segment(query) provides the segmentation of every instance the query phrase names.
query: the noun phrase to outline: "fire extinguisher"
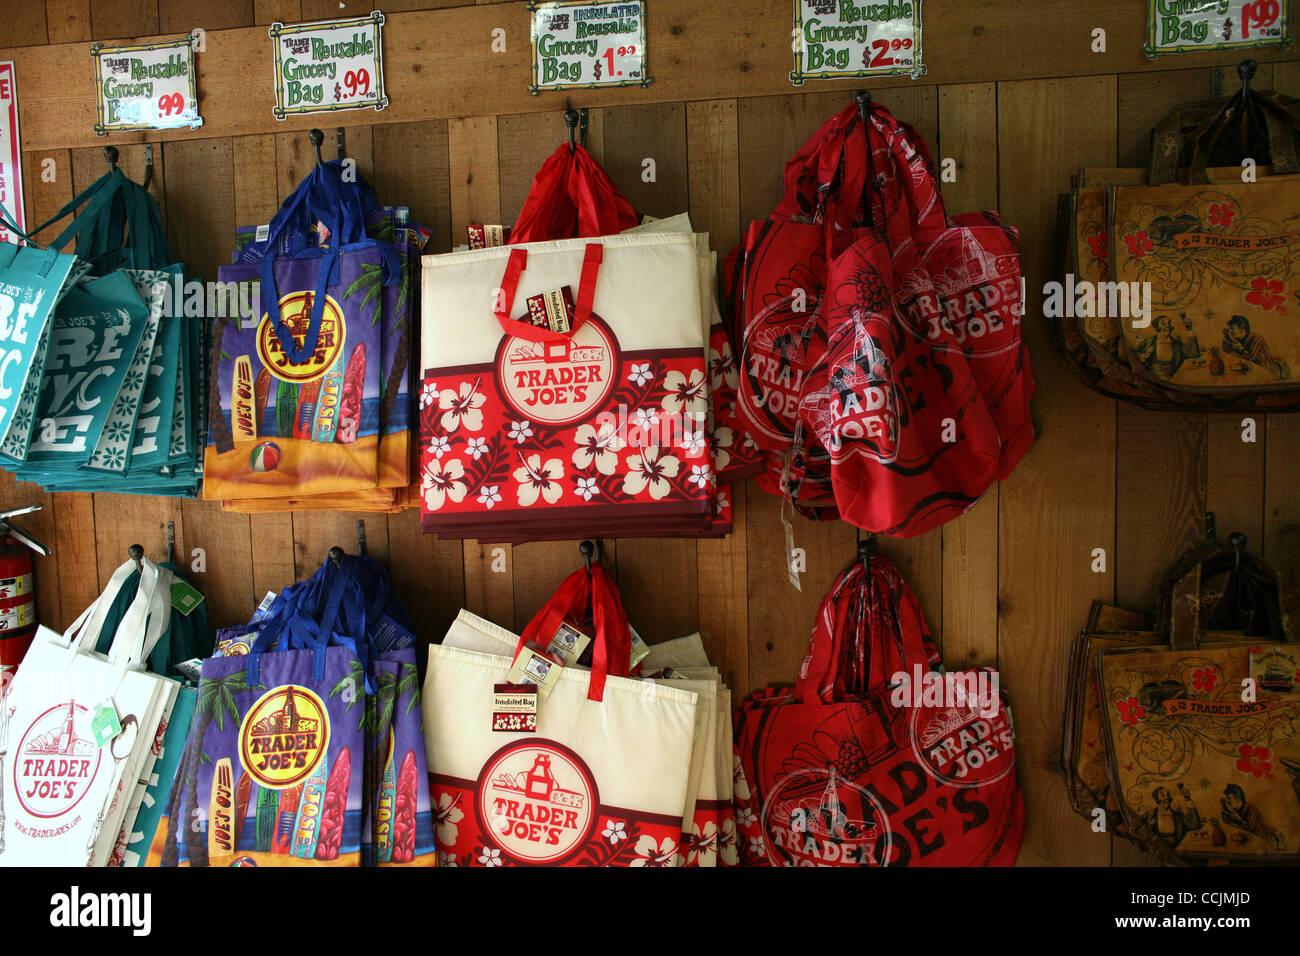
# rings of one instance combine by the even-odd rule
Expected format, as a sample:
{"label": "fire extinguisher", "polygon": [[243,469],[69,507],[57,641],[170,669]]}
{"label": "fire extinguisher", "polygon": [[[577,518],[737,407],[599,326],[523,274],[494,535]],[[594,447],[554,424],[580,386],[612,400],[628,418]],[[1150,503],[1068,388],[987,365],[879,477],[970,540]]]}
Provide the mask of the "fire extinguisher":
{"label": "fire extinguisher", "polygon": [[19,664],[31,643],[37,629],[34,573],[32,551],[48,557],[49,549],[42,543],[11,523],[13,517],[40,510],[43,506],[39,504],[0,513],[0,676]]}

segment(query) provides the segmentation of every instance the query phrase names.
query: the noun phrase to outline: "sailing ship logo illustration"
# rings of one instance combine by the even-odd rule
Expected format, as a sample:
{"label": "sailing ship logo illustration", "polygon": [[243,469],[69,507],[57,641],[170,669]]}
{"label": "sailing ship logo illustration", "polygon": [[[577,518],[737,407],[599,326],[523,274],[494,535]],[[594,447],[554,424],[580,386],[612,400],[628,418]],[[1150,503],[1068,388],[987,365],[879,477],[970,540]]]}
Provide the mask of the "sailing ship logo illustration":
{"label": "sailing ship logo illustration", "polygon": [[101,757],[90,727],[91,715],[88,709],[73,699],[48,709],[35,719],[23,735],[13,756],[13,775],[15,791],[22,807],[33,816],[44,818],[59,817],[74,808],[89,789],[98,771]]}
{"label": "sailing ship logo illustration", "polygon": [[568,336],[540,341],[514,336],[504,336],[498,349],[495,365],[499,389],[510,407],[525,419],[550,425],[566,425],[582,420],[604,403],[619,380],[617,344],[612,333],[600,319],[593,316]]}
{"label": "sailing ship logo illustration", "polygon": [[240,755],[244,768],[258,784],[273,789],[286,789],[301,783],[313,774],[327,753],[330,735],[330,725],[324,702],[307,688],[297,685],[285,685],[263,695],[245,715],[240,730]]}
{"label": "sailing ship logo illustration", "polygon": [[762,822],[769,862],[781,866],[887,866],[891,857],[892,837],[887,815],[883,808],[869,791],[841,777],[834,765],[827,767],[811,767],[786,776],[771,793],[763,807]]}

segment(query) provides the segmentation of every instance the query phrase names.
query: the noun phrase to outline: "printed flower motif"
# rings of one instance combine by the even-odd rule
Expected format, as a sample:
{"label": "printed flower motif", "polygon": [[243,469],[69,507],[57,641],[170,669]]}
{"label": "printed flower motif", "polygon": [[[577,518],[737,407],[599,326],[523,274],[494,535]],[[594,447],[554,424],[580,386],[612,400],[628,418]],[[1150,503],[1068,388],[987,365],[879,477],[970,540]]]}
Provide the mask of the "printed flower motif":
{"label": "printed flower motif", "polygon": [[1277,280],[1270,280],[1266,277],[1260,276],[1252,279],[1252,291],[1248,292],[1245,297],[1247,302],[1257,306],[1266,311],[1277,310],[1284,313],[1286,299],[1284,282]]}
{"label": "printed flower motif", "polygon": [[617,845],[619,841],[627,840],[627,833],[625,827],[625,823],[621,821],[609,820],[602,831],[602,836],[612,845]]}
{"label": "printed flower motif", "polygon": [[735,812],[735,819],[737,824],[742,827],[751,825],[755,823],[757,818],[753,809],[747,806],[739,808]]}
{"label": "printed flower motif", "polygon": [[679,443],[679,447],[685,451],[687,457],[695,457],[703,451],[708,443],[702,430],[695,430],[693,431],[686,431],[683,435],[682,439]]}
{"label": "printed flower motif", "polygon": [[593,496],[599,494],[599,489],[596,478],[578,477],[575,493],[580,496],[586,501],[590,501]]}
{"label": "printed flower motif", "polygon": [[500,494],[498,485],[482,486],[477,498],[478,502],[486,506],[489,510],[493,508],[495,504],[500,502],[503,498]]}
{"label": "printed flower motif", "polygon": [[1140,230],[1135,233],[1124,236],[1130,256],[1139,259],[1155,248],[1154,243],[1146,231]]}
{"label": "printed flower motif", "polygon": [[747,850],[750,855],[756,857],[761,858],[765,851],[764,839],[760,836],[749,836],[747,844]]}
{"label": "printed flower motif", "polygon": [[431,438],[428,449],[429,453],[439,459],[450,450],[449,442],[445,436],[436,435]]}
{"label": "printed flower motif", "polygon": [[440,867],[458,867],[459,864],[454,853],[439,851],[437,853],[437,865]]}
{"label": "printed flower motif", "polygon": [[714,478],[712,470],[707,466],[692,466],[692,471],[687,480],[702,489],[707,487],[713,482]]}
{"label": "printed flower motif", "polygon": [[517,494],[519,505],[526,507],[534,505],[540,496],[548,503],[553,504],[560,498],[563,491],[560,481],[564,475],[562,462],[557,458],[548,459],[543,465],[540,454],[533,454],[528,457],[522,466],[514,470],[513,476],[518,483]]}
{"label": "printed flower motif", "polygon": [[438,391],[437,384],[430,382],[423,385],[420,400],[420,408],[423,409],[433,404],[438,399]]}
{"label": "printed flower motif", "polygon": [[638,454],[629,456],[625,461],[630,469],[623,482],[623,493],[630,495],[637,495],[648,489],[652,499],[659,500],[665,497],[672,489],[671,479],[677,476],[680,464],[679,460],[671,455],[660,456],[660,449],[656,447],[643,448]]}
{"label": "printed flower motif", "polygon": [[1128,700],[1116,702],[1122,720],[1126,723],[1131,725],[1146,717],[1146,712],[1144,708],[1137,697],[1130,697]]}
{"label": "printed flower motif", "polygon": [[711,822],[706,822],[701,832],[698,828],[698,824],[692,823],[691,830],[685,840],[687,853],[686,858],[686,865],[699,865],[700,856],[706,857],[716,852],[718,843],[717,826]]}
{"label": "printed flower motif", "polygon": [[532,436],[533,432],[530,421],[526,420],[512,421],[508,433],[508,437],[517,443],[521,443],[526,439]]}
{"label": "printed flower motif", "polygon": [[717,504],[717,510],[721,512],[730,507],[730,502],[726,492],[719,492],[716,498]]}
{"label": "printed flower motif", "polygon": [[459,799],[451,794],[444,793],[439,796],[434,813],[437,843],[445,847],[450,848],[454,846],[458,837],[458,824],[463,818],[464,814],[459,805]]}
{"label": "printed flower motif", "polygon": [[427,463],[422,483],[422,492],[426,506],[429,511],[436,511],[442,508],[447,497],[457,503],[463,501],[468,489],[466,484],[459,480],[465,476],[461,460],[453,459],[444,464],[438,460]]}
{"label": "printed flower motif", "polygon": [[503,865],[501,858],[501,851],[495,848],[481,847],[477,857],[477,861],[480,865],[488,867],[499,867]]}
{"label": "printed flower motif", "polygon": [[479,431],[483,425],[483,413],[479,410],[486,402],[486,396],[477,392],[475,383],[462,382],[458,393],[451,389],[443,389],[439,395],[439,408],[444,412],[440,420],[442,428],[449,433],[455,431],[463,424],[467,431]]}
{"label": "printed flower motif", "polygon": [[721,350],[710,349],[710,359],[709,363],[711,387],[716,390],[725,381],[728,386],[733,389],[738,386],[738,371],[736,361],[730,343],[724,341]]}
{"label": "printed flower motif", "polygon": [[632,364],[629,375],[628,380],[639,387],[644,385],[651,380],[652,376],[650,369],[650,363]]}
{"label": "printed flower motif", "polygon": [[636,410],[633,414],[633,423],[636,428],[643,429],[650,429],[658,422],[658,412],[655,410],[642,408]]}
{"label": "printed flower motif", "polygon": [[1211,224],[1221,226],[1226,228],[1230,226],[1236,213],[1235,207],[1230,203],[1213,203],[1209,208],[1209,220]]}
{"label": "printed flower motif", "polygon": [[677,844],[672,838],[668,837],[657,843],[654,837],[650,835],[642,835],[635,846],[636,858],[629,865],[635,867],[672,867],[677,851]]}
{"label": "printed flower motif", "polygon": [[1263,778],[1274,779],[1270,750],[1266,747],[1244,744],[1238,749],[1241,756],[1236,763],[1236,769],[1244,773],[1250,773],[1257,779]]}
{"label": "printed flower motif", "polygon": [[733,753],[733,792],[734,800],[739,803],[749,801],[751,797],[751,792],[743,766],[738,754]]}
{"label": "printed flower motif", "polygon": [[1087,237],[1091,256],[1095,259],[1100,260],[1104,260],[1108,259],[1108,234],[1104,232]]}
{"label": "printed flower motif", "polygon": [[486,439],[479,437],[472,437],[467,441],[466,451],[476,461],[488,452],[488,448]]}
{"label": "printed flower motif", "polygon": [[707,411],[707,405],[704,372],[699,369],[693,369],[688,377],[680,371],[670,371],[665,378],[664,387],[667,392],[661,403],[662,408],[671,413],[680,414],[695,418],[702,418]]}
{"label": "printed flower motif", "polygon": [[618,436],[614,423],[606,421],[601,424],[599,429],[588,424],[583,424],[577,429],[574,439],[577,447],[572,456],[572,461],[577,468],[584,469],[594,464],[600,473],[608,476],[614,474],[618,462],[617,453],[625,447],[625,442]]}
{"label": "printed flower motif", "polygon": [[1206,692],[1212,691],[1217,683],[1218,677],[1217,671],[1213,668],[1197,668],[1193,674],[1193,682],[1195,689]]}
{"label": "printed flower motif", "polygon": [[729,817],[723,820],[718,839],[718,849],[719,859],[722,864],[728,866],[734,866],[738,864],[736,833],[736,825],[734,820]]}

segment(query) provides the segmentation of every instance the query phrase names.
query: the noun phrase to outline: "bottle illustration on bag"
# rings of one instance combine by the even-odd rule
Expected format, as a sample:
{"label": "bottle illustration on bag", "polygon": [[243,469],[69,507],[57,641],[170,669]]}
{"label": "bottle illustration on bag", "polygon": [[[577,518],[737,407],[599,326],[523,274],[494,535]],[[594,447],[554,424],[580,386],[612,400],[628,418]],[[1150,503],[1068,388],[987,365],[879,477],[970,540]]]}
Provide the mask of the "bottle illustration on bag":
{"label": "bottle illustration on bag", "polygon": [[526,776],[524,792],[530,798],[548,802],[551,794],[556,787],[556,783],[551,771],[549,755],[540,754],[535,757],[534,764]]}
{"label": "bottle illustration on bag", "polygon": [[1216,376],[1221,376],[1225,374],[1226,368],[1225,364],[1222,358],[1220,349],[1216,346],[1210,348],[1209,370],[1211,375]]}

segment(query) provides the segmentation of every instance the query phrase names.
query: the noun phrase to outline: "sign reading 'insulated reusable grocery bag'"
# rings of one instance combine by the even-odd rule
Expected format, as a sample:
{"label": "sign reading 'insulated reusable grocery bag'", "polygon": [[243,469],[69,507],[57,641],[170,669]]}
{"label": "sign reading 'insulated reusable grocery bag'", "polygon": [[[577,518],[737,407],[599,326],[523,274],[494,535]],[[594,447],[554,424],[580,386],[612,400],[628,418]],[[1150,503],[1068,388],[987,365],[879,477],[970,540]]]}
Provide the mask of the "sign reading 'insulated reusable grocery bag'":
{"label": "sign reading 'insulated reusable grocery bag'", "polygon": [[1160,54],[1270,46],[1289,47],[1294,39],[1291,32],[1290,0],[1149,0],[1148,39],[1144,49],[1148,57],[1153,59]]}
{"label": "sign reading 'insulated reusable grocery bag'", "polygon": [[366,17],[346,20],[318,21],[288,26],[278,22],[272,24],[269,33],[274,42],[274,59],[276,94],[275,117],[279,120],[297,114],[371,108],[382,111],[388,104],[383,82],[382,29],[386,17],[380,12],[376,11]]}
{"label": "sign reading 'insulated reusable grocery bag'", "polygon": [[[25,228],[23,207],[19,126],[15,80],[15,66],[13,61],[0,62],[0,202],[9,220],[21,229]],[[4,222],[0,220],[0,242],[18,242]]]}
{"label": "sign reading 'insulated reusable grocery bag'", "polygon": [[533,79],[528,91],[535,95],[542,91],[562,88],[639,85],[645,87],[653,83],[647,72],[646,47],[646,3],[636,2],[566,2],[528,3],[532,14],[531,38],[533,55]]}
{"label": "sign reading 'insulated reusable grocery bag'", "polygon": [[792,46],[795,65],[790,77],[796,87],[809,78],[838,78],[887,75],[908,75],[916,79],[926,72],[921,55],[921,0],[891,0],[887,2],[855,3],[850,0],[796,0]]}
{"label": "sign reading 'insulated reusable grocery bag'", "polygon": [[145,129],[196,128],[203,124],[198,112],[194,56],[194,36],[179,39],[129,46],[106,47],[96,43],[91,46],[97,95],[97,121],[94,128],[97,134],[104,135],[113,130]]}

